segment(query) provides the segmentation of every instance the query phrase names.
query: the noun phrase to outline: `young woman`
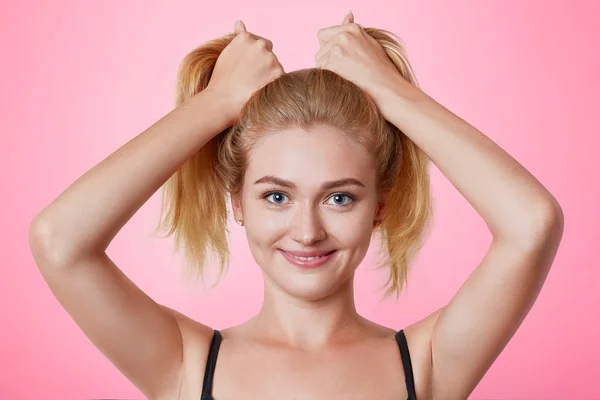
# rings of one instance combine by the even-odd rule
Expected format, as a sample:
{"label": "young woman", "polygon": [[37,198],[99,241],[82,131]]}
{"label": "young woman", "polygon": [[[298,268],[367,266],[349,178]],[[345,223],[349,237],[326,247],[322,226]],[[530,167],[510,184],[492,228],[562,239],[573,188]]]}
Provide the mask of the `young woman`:
{"label": "young woman", "polygon": [[[316,68],[285,73],[272,51],[272,42],[248,32],[241,22],[234,33],[199,47],[186,57],[179,73],[177,107],[81,177],[35,217],[30,230],[31,249],[41,273],[58,300],[99,350],[146,396],[153,399],[466,399],[514,334],[537,298],[557,251],[563,230],[563,214],[554,197],[522,166],[477,129],[444,108],[419,89],[400,43],[387,32],[355,24],[350,13],[340,25],[322,29],[318,35],[321,45],[316,57]],[[153,301],[130,281],[105,253],[109,243],[136,211],[166,182],[163,201],[168,210],[164,222],[195,266],[201,268],[210,249],[218,255],[222,269],[227,265],[227,202],[230,198],[235,219],[245,227],[250,249],[264,276],[264,303],[257,316],[238,326],[218,331]],[[484,259],[447,305],[400,331],[375,324],[359,315],[354,307],[353,278],[376,232],[386,252],[389,275],[387,294],[401,292],[411,258],[420,246],[431,213],[427,161],[432,160],[486,222],[494,238]]]}

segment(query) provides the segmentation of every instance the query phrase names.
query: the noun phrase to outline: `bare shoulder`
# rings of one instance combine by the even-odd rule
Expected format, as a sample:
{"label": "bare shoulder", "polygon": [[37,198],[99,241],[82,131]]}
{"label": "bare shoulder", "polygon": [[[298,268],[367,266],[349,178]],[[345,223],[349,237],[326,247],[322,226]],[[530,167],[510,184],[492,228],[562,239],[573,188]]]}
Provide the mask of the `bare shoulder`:
{"label": "bare shoulder", "polygon": [[173,315],[181,331],[183,347],[183,376],[181,388],[180,398],[200,398],[205,367],[211,342],[214,334],[214,330],[208,326],[201,323],[177,311],[163,305],[160,307],[172,315]]}
{"label": "bare shoulder", "polygon": [[[425,317],[405,327],[403,330],[405,334],[409,350],[417,397],[423,399],[428,399],[432,398],[432,336],[433,329],[438,319],[445,307],[445,306],[432,312]],[[380,325],[365,319],[375,336],[388,338],[394,336],[397,331],[385,326]]]}

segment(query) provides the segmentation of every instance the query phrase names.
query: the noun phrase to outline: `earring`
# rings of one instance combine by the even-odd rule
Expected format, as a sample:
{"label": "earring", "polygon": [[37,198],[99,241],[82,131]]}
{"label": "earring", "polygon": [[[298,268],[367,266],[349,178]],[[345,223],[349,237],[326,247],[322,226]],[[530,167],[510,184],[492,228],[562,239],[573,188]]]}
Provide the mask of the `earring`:
{"label": "earring", "polygon": [[243,219],[240,219],[236,221],[240,226],[244,226],[243,221]]}

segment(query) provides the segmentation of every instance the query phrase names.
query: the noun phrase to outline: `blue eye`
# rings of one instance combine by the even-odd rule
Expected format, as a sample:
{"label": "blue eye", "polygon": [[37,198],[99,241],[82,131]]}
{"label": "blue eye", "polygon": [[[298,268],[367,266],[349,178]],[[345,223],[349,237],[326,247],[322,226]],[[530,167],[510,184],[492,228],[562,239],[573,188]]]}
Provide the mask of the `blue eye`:
{"label": "blue eye", "polygon": [[[284,194],[279,192],[271,192],[273,193],[268,193],[263,197],[268,199],[269,197],[273,196],[278,199],[280,199],[284,197],[288,197]],[[279,205],[283,203],[279,203],[278,200],[275,202],[270,202],[276,205]]]}
{"label": "blue eye", "polygon": [[[285,204],[285,200],[288,196],[281,192],[270,192],[263,194],[262,198],[266,199],[268,203],[279,207]],[[333,205],[340,207],[347,207],[355,200],[353,196],[345,193],[334,193],[329,199],[329,200],[333,199],[334,201]],[[344,202],[344,198],[349,199],[347,202]],[[268,200],[271,196],[273,200]]]}
{"label": "blue eye", "polygon": [[[344,206],[348,205],[350,202],[354,200],[352,197],[352,196],[342,193],[337,193],[330,197],[330,199],[340,199],[341,197],[342,204],[338,203],[335,203],[335,205]],[[347,203],[343,203],[343,198],[346,198],[350,200]]]}

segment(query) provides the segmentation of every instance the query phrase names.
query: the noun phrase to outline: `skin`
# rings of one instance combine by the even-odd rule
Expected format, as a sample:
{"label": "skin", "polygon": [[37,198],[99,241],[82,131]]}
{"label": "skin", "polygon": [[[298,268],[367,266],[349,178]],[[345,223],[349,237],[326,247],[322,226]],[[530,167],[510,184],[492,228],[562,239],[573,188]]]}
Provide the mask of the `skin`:
{"label": "skin", "polygon": [[[260,313],[245,324],[222,331],[224,337],[219,360],[219,384],[213,390],[214,398],[234,398],[249,395],[253,398],[278,398],[283,393],[293,393],[300,398],[393,398],[406,397],[398,348],[393,336],[396,331],[375,324],[358,315],[354,303],[353,281],[355,270],[364,258],[371,240],[373,223],[379,216],[379,196],[375,189],[376,179],[372,154],[328,126],[320,126],[308,132],[298,128],[271,133],[252,151],[241,197],[233,198],[234,212],[243,219],[250,249],[264,276],[264,300]],[[303,270],[289,263],[281,254],[279,249],[294,250],[319,249],[336,250],[335,256],[323,267],[313,270]],[[320,189],[321,183],[353,177],[365,186],[346,185],[328,190]],[[297,187],[293,189],[271,183],[254,183],[265,176],[275,176],[293,182]],[[378,367],[382,364],[394,366],[383,375]],[[348,385],[352,382],[366,381],[361,385]],[[256,364],[264,365],[261,369],[252,368]],[[275,383],[272,379],[273,375],[280,377]]]}
{"label": "skin", "polygon": [[[244,218],[249,246],[265,277],[265,302],[259,314],[245,324],[225,330],[213,391],[215,398],[278,399],[285,393],[300,399],[406,398],[402,365],[392,329],[375,325],[356,314],[351,279],[368,246],[373,224],[382,208],[374,189],[373,163],[368,154],[332,129],[323,125],[308,132],[293,129],[271,133],[253,153],[241,197],[235,200],[236,218]],[[35,217],[30,229],[30,244],[35,261],[54,295],[86,335],[120,371],[150,399],[198,399],[213,329],[155,302],[130,281],[105,253],[118,231],[178,167],[216,134],[231,125],[248,96],[284,71],[272,54],[272,43],[247,32],[242,23],[234,40],[222,53],[207,89],[185,102],[83,175]],[[403,80],[377,44],[348,15],[340,25],[319,30],[320,49],[315,58],[317,65],[331,70],[358,84],[374,99],[384,116],[419,146],[487,223],[493,237],[488,252],[454,297],[443,307],[406,328],[418,399],[466,399],[511,338],[535,302],[554,259],[563,233],[563,214],[556,200],[527,170],[482,133]],[[328,266],[314,272],[299,271],[285,262],[276,249],[300,250],[308,248],[339,249]],[[342,187],[334,191],[355,192],[358,199],[350,211],[339,211],[330,191],[318,191],[322,181],[353,177],[363,182],[366,188]],[[263,175],[275,175],[296,183],[295,190],[253,183]],[[259,195],[268,190],[285,191],[284,207],[274,209]]]}
{"label": "skin", "polygon": [[[265,278],[265,291],[269,298],[267,307],[272,310],[275,303],[279,303],[291,297],[299,300],[310,301],[340,296],[339,290],[343,287],[343,297],[347,297],[347,290],[352,288],[352,278],[355,269],[365,256],[369,246],[378,200],[372,155],[331,128],[322,126],[309,133],[297,128],[270,134],[262,142],[251,154],[247,172],[244,179],[243,213],[237,198],[233,200],[234,212],[243,216],[250,249]],[[280,268],[289,264],[278,249],[290,250],[338,250],[331,265],[336,267],[308,270]],[[351,177],[361,182],[365,187],[349,184],[325,191],[319,188],[323,182],[337,180]],[[292,189],[272,183],[253,183],[265,176],[275,176],[293,182],[298,188]],[[290,315],[293,320],[300,316]]]}

